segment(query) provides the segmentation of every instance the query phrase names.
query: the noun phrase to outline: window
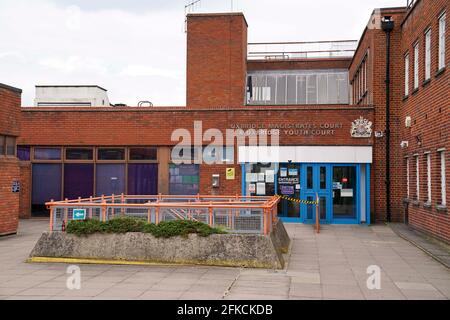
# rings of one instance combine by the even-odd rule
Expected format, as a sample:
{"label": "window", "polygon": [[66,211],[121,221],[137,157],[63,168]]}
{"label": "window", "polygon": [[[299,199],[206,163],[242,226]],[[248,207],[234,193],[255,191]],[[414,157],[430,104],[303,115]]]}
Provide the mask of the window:
{"label": "window", "polygon": [[409,54],[408,54],[406,55],[405,56],[405,75],[405,90],[404,94],[406,98],[409,94]]}
{"label": "window", "polygon": [[130,148],[129,155],[129,160],[135,161],[144,160],[157,160],[157,148],[152,147],[154,148]]}
{"label": "window", "polygon": [[304,70],[282,71],[255,71],[249,72],[247,79],[247,104],[252,105],[280,105],[321,104],[349,104],[349,91],[348,70]]}
{"label": "window", "polygon": [[179,164],[181,165],[169,164],[169,193],[172,195],[194,195],[198,194],[199,190],[199,165],[193,164]]}
{"label": "window", "polygon": [[19,160],[24,161],[30,161],[30,146],[18,146],[17,149],[17,156]]}
{"label": "window", "polygon": [[9,156],[15,156],[16,154],[16,138],[14,137],[6,137],[6,155]]}
{"label": "window", "polygon": [[414,89],[417,89],[419,86],[419,45],[417,42],[414,47]]}
{"label": "window", "polygon": [[125,150],[122,148],[99,148],[98,150],[98,154],[97,156],[98,160],[125,160]]}
{"label": "window", "polygon": [[59,148],[34,148],[34,159],[37,160],[61,160],[61,149]]}
{"label": "window", "polygon": [[439,21],[439,58],[438,56],[439,62],[439,70],[444,68],[445,66],[445,41],[446,17],[446,13],[444,13],[440,16]]}
{"label": "window", "polygon": [[80,148],[67,148],[66,151],[66,159],[69,160],[93,160],[93,151],[92,149]]}
{"label": "window", "polygon": [[420,199],[420,169],[419,156],[414,157],[416,158],[416,200],[419,201]]}
{"label": "window", "polygon": [[431,203],[431,198],[432,194],[431,193],[431,154],[429,153],[426,154],[427,168],[427,201],[430,205]]}
{"label": "window", "polygon": [[425,80],[429,80],[431,76],[431,29],[429,29],[425,34]]}
{"label": "window", "polygon": [[410,196],[410,159],[408,158],[406,158],[406,174],[407,190],[407,197],[409,200]]}
{"label": "window", "polygon": [[5,138],[4,136],[0,136],[0,156],[6,155],[5,154]]}
{"label": "window", "polygon": [[203,153],[203,161],[207,164],[218,164],[233,163],[234,161],[234,147],[216,146],[208,146],[204,148]]}
{"label": "window", "polygon": [[446,206],[446,167],[445,154],[445,150],[443,150],[439,152],[440,160],[440,168],[441,196],[441,205]]}

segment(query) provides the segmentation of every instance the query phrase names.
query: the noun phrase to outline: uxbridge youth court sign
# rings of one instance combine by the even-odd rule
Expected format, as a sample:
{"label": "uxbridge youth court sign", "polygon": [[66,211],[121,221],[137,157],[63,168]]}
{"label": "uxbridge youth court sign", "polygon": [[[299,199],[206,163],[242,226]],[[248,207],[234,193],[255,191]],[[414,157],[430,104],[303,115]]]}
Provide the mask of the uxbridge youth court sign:
{"label": "uxbridge youth court sign", "polygon": [[263,134],[272,135],[279,134],[277,135],[298,136],[334,136],[338,130],[343,129],[343,124],[338,122],[325,122],[321,123],[273,123],[269,124],[257,123],[237,123],[231,125],[231,129],[239,130],[239,129],[244,131],[246,135],[259,135]]}

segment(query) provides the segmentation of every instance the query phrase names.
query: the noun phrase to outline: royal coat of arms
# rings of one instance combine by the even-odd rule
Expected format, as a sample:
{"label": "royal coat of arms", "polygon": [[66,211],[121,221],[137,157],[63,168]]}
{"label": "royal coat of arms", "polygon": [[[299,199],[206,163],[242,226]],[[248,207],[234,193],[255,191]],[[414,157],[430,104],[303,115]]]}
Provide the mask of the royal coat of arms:
{"label": "royal coat of arms", "polygon": [[352,122],[351,132],[351,136],[353,137],[360,138],[368,138],[372,136],[372,122],[367,119],[365,119],[361,116],[360,118]]}

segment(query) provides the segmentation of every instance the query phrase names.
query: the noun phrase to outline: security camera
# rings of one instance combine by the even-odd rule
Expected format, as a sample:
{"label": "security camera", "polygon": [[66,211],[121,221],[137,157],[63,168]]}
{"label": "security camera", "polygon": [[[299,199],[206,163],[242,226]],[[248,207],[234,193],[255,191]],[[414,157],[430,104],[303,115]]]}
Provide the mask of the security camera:
{"label": "security camera", "polygon": [[407,148],[409,144],[408,141],[402,141],[400,144],[401,148]]}

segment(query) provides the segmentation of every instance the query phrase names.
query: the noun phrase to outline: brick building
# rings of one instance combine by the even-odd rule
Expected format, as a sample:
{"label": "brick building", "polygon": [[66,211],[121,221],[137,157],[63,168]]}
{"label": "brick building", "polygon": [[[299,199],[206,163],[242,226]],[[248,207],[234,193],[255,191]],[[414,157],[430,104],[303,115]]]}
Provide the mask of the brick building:
{"label": "brick building", "polygon": [[[446,19],[447,1],[420,0],[400,8],[386,8],[374,10],[359,42],[342,41],[307,43],[248,43],[246,18],[240,13],[206,14],[187,15],[187,107],[103,107],[77,108],[39,107],[21,108],[22,129],[17,153],[21,160],[21,216],[46,214],[44,201],[104,194],[147,194],[151,193],[190,194],[240,194],[249,195],[280,194],[307,200],[319,195],[321,223],[370,223],[374,221],[405,221],[446,241],[450,241],[450,225],[446,206],[448,193],[449,104],[448,45]],[[199,143],[209,157],[217,156],[206,147],[213,140],[224,164],[175,164],[170,150],[182,140],[177,130],[191,134],[193,141],[183,142],[191,146],[199,133],[204,135]],[[267,132],[278,137],[280,147],[265,149],[215,140],[207,135],[216,129],[225,135],[230,129],[242,129],[248,141],[254,133]],[[311,206],[282,200],[278,213],[285,221],[312,222]],[[411,87],[406,95],[405,82]]]}
{"label": "brick building", "polygon": [[0,236],[16,233],[19,220],[19,188],[20,176],[19,161],[16,157],[16,140],[20,133],[20,122],[21,90],[0,83],[0,200]]}

